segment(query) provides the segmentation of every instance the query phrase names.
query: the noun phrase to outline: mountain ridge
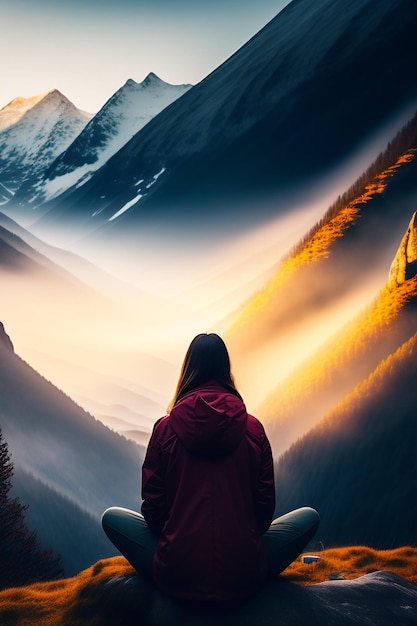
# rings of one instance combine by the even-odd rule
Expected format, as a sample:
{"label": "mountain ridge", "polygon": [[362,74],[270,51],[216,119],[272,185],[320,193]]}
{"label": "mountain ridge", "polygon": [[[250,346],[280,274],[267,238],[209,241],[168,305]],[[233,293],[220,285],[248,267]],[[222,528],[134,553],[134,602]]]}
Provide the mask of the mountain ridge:
{"label": "mountain ridge", "polygon": [[296,506],[307,497],[312,506],[318,507],[322,516],[320,538],[327,545],[363,544],[385,549],[415,542],[416,511],[409,505],[417,495],[413,477],[417,468],[413,448],[416,430],[415,411],[416,394],[414,382],[416,374],[417,331],[383,362],[346,397],[328,413],[318,425],[299,440],[280,457],[277,464],[277,489],[280,495],[279,509]]}
{"label": "mountain ridge", "polygon": [[[39,481],[40,487],[37,493],[31,492],[31,515],[37,516],[40,537],[45,534],[41,526],[43,518],[46,526],[50,521],[44,514],[48,504],[42,500],[46,489],[55,490],[60,496],[60,503],[53,512],[56,525],[56,537],[50,537],[51,542],[63,545],[66,533],[70,532],[74,541],[83,542],[83,533],[87,533],[92,541],[95,534],[98,542],[87,549],[88,558],[101,558],[103,545],[98,521],[104,509],[117,503],[133,509],[138,504],[140,486],[140,471],[144,449],[109,429],[78,406],[65,394],[45,379],[18,356],[4,340],[6,335],[3,327],[0,344],[0,416],[2,432],[7,442],[16,473],[20,476],[26,473]],[[67,518],[68,505],[75,502],[83,513],[83,526],[78,526],[78,517]],[[90,564],[77,558],[76,553],[72,555],[71,571],[76,571],[77,566]],[[14,491],[19,496],[26,483],[20,481],[21,488]],[[108,556],[114,553],[110,543]]]}
{"label": "mountain ridge", "polygon": [[416,174],[417,116],[414,116],[346,192],[338,198],[292,250],[283,256],[271,278],[226,320],[213,329],[221,331],[230,349],[235,366],[235,374],[244,389],[249,389],[249,401],[259,408],[267,396],[309,356],[353,318],[370,305],[387,282],[387,277],[410,217],[417,195]]}
{"label": "mountain ridge", "polygon": [[[55,89],[48,92],[23,113],[21,117],[13,124],[0,132],[0,182],[13,195],[27,177],[29,170],[31,178],[44,170],[73,140],[87,123],[91,115],[81,111],[62,94]],[[8,198],[3,194],[1,201],[4,206],[7,202]]]}
{"label": "mountain ridge", "polygon": [[27,98],[19,96],[15,98],[1,109],[0,110],[0,131],[4,130],[15,123],[31,108],[47,94],[44,93]]}
{"label": "mountain ridge", "polygon": [[16,202],[23,203],[29,196],[32,209],[59,194],[72,185],[81,185],[90,178],[93,172],[101,166],[158,113],[192,87],[190,84],[174,85],[167,83],[151,72],[141,83],[137,83],[132,79],[128,79],[105,103],[75,138],[73,142],[61,152],[36,181],[30,181],[19,189],[16,195]]}
{"label": "mountain ridge", "polygon": [[[68,219],[71,211],[73,223],[84,211],[100,226],[115,216],[111,229],[135,224],[141,217],[155,211],[168,215],[179,206],[188,219],[211,206],[214,220],[216,200],[223,205],[233,199],[235,208],[250,198],[260,200],[260,194],[281,193],[283,185],[305,182],[340,161],[358,145],[417,97],[416,89],[409,80],[410,65],[417,54],[410,32],[417,21],[416,9],[407,3],[380,2],[372,20],[366,21],[368,1],[359,0],[340,11],[338,5],[323,0],[316,12],[305,2],[291,3],[243,47],[178,101],[157,116],[136,135],[80,189],[67,192],[54,202],[45,204],[50,220],[56,210],[60,220]],[[297,30],[293,29],[300,11],[313,12],[314,29],[307,18]],[[305,50],[319,46],[317,32],[327,34],[321,40],[320,54],[313,56]],[[241,63],[244,77],[238,87],[229,77],[238,75]],[[304,70],[296,74],[288,69],[298,65]],[[397,36],[406,46],[395,45]],[[388,88],[394,78],[396,89]],[[157,181],[152,179],[162,171]]]}

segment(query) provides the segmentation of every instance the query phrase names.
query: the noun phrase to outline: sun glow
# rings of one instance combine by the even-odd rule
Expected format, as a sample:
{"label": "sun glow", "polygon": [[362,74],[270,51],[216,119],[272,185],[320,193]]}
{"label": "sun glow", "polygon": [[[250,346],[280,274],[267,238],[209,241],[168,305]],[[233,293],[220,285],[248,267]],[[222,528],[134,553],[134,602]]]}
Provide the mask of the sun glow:
{"label": "sun glow", "polygon": [[[230,350],[235,376],[249,408],[254,411],[271,391],[347,321],[371,301],[386,281],[387,270],[376,267],[344,292],[333,294],[330,300],[316,303],[300,304],[299,298],[310,281],[320,283],[320,264],[328,259],[332,246],[357,222],[366,204],[383,191],[396,171],[415,157],[415,150],[409,150],[367,184],[362,192],[331,215],[322,213],[329,197],[334,197],[335,188],[330,176],[323,188],[302,199],[284,199],[274,210],[277,217],[236,229],[236,224],[225,224],[224,232],[205,230],[203,216],[197,233],[187,229],[187,224],[144,223],[134,234],[134,247],[114,241],[111,246],[82,241],[69,229],[60,234],[73,242],[70,248],[89,261],[59,255],[54,258],[65,270],[38,257],[34,258],[36,270],[26,259],[29,274],[11,269],[2,273],[4,292],[2,319],[16,347],[16,352],[42,374],[96,416],[107,416],[107,423],[115,425],[115,418],[125,421],[127,409],[132,423],[149,432],[154,421],[162,414],[173,392],[185,350],[195,333],[213,330],[223,335]],[[278,321],[273,317],[283,304],[285,309]],[[257,207],[263,215],[268,215],[269,207]],[[56,245],[55,233],[50,232],[50,243]],[[317,276],[305,269],[318,267]],[[249,350],[241,349],[241,343],[251,344]]]}
{"label": "sun glow", "polygon": [[[150,257],[142,264],[130,258],[123,258],[121,276],[128,275],[132,268],[137,274],[137,285],[116,278],[98,268],[92,268],[84,263],[78,266],[71,257],[67,267],[71,273],[37,256],[42,265],[20,258],[21,267],[1,272],[2,292],[2,320],[13,341],[16,353],[55,385],[63,390],[88,411],[113,426],[116,418],[126,421],[126,410],[130,415],[130,422],[150,432],[153,422],[164,413],[173,392],[183,356],[194,334],[210,330],[214,324],[227,317],[264,279],[276,261],[277,249],[288,249],[300,236],[306,217],[302,211],[298,215],[246,232],[215,249],[208,242],[205,253],[196,256],[196,263],[190,266],[190,250],[184,251],[182,255],[173,257],[170,251],[154,264],[158,255],[150,245]],[[159,273],[170,288],[148,292],[147,286],[154,286]],[[146,270],[146,284],[140,277],[141,264]]]}

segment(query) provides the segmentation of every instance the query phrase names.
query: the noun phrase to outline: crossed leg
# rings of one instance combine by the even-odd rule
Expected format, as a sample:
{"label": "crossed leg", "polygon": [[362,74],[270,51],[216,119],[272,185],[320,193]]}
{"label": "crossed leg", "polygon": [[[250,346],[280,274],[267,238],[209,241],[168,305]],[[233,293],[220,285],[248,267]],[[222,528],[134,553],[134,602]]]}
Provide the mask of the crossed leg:
{"label": "crossed leg", "polygon": [[[102,526],[109,539],[139,573],[150,581],[152,577],[152,563],[159,539],[155,534],[151,532],[144,518],[140,513],[119,507],[111,507],[104,512],[102,518]],[[273,520],[268,530],[263,536],[263,542],[268,562],[270,574],[275,575],[284,570],[290,563],[296,559],[315,534],[320,520],[318,513],[310,507],[302,507]]]}
{"label": "crossed leg", "polygon": [[153,559],[159,539],[155,534],[151,532],[144,518],[140,513],[121,507],[111,507],[104,512],[102,516],[102,525],[105,532],[110,540],[136,570],[148,580],[152,580],[152,567]]}
{"label": "crossed leg", "polygon": [[308,507],[302,507],[277,518],[272,522],[268,530],[263,536],[263,541],[269,567],[270,574],[275,575],[281,572],[292,562],[298,557],[314,535],[318,527],[320,520],[319,515],[315,509]]}

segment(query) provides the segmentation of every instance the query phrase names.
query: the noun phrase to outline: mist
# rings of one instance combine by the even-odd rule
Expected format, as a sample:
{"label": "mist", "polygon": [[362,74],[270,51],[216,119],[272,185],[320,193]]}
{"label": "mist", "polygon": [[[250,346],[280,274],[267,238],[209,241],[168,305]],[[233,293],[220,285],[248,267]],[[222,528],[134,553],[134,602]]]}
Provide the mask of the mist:
{"label": "mist", "polygon": [[[156,267],[154,276],[164,272],[170,288],[164,296],[131,286],[105,295],[82,283],[57,281],[56,277],[43,271],[28,276],[7,272],[1,276],[4,293],[2,313],[4,323],[14,343],[16,352],[44,376],[87,410],[113,428],[122,432],[135,428],[150,433],[154,421],[162,415],[173,394],[183,356],[194,334],[214,330],[222,334],[232,321],[235,311],[273,275],[283,251],[288,250],[296,243],[309,215],[301,212],[295,216],[284,218],[235,240],[230,247],[218,248],[206,257],[205,279],[198,280],[198,273],[190,259],[195,275],[182,275],[178,268],[179,260]],[[279,381],[354,313],[364,306],[374,294],[377,284],[377,280],[368,282],[318,313],[309,315],[284,336],[268,332],[268,340],[260,343],[248,356],[231,351],[231,359],[238,384],[248,404],[253,410]]]}
{"label": "mist", "polygon": [[[124,247],[95,245],[89,247],[89,266],[77,255],[63,255],[59,249],[44,248],[49,258],[54,257],[55,262],[40,266],[26,259],[24,268],[19,271],[1,270],[1,281],[3,289],[2,319],[19,355],[44,376],[87,410],[120,432],[136,429],[149,434],[155,420],[163,414],[173,394],[184,354],[193,336],[198,333],[208,331],[218,324],[227,324],[228,317],[271,276],[282,256],[290,250],[305,230],[315,222],[322,210],[319,204],[299,207],[295,212],[229,237],[189,239],[168,243],[172,235],[155,230],[153,237],[143,236],[146,245],[138,245],[136,252]],[[58,243],[49,239],[49,245]]]}
{"label": "mist", "polygon": [[[354,253],[342,244],[339,256],[315,270],[308,266],[297,274],[297,279],[272,295],[275,303],[257,316],[244,336],[232,330],[241,313],[274,280],[282,262],[312,227],[321,219],[332,202],[360,175],[384,146],[394,124],[400,124],[398,117],[365,143],[355,154],[311,184],[284,195],[248,201],[241,206],[240,218],[219,219],[209,211],[186,215],[143,215],[136,228],[128,232],[110,230],[89,236],[71,227],[46,228],[42,221],[32,223],[31,232],[17,233],[42,253],[28,253],[19,269],[3,266],[1,278],[3,288],[2,319],[19,355],[82,406],[113,429],[133,435],[144,443],[156,419],[163,415],[174,391],[183,357],[194,334],[207,331],[220,332],[228,343],[236,380],[250,410],[255,411],[277,385],[375,297],[387,279],[390,264],[408,219],[391,221],[390,226],[376,213],[358,240]],[[407,198],[396,209],[408,215]],[[32,230],[41,238],[35,241]]]}

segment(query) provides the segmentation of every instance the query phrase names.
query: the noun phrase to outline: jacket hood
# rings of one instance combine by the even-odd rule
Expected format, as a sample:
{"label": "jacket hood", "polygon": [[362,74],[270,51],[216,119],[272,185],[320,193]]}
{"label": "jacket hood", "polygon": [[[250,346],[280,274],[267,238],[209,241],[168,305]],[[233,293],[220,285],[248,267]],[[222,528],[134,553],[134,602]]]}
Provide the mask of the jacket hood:
{"label": "jacket hood", "polygon": [[238,397],[218,386],[206,386],[194,390],[185,396],[172,410],[170,416],[170,423],[179,440],[186,449],[195,455],[214,458],[228,455],[236,448],[245,434],[247,426],[247,414],[245,405]]}

